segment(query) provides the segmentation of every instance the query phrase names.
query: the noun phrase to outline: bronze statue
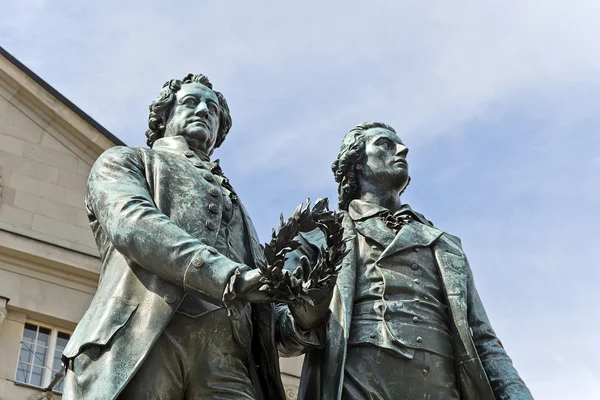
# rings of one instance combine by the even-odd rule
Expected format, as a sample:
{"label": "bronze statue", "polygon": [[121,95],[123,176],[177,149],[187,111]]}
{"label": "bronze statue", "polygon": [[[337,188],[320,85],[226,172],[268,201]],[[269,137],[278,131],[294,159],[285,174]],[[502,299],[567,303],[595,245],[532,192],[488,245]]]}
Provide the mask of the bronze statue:
{"label": "bronze statue", "polygon": [[[298,261],[295,275],[269,265],[247,212],[217,162],[209,161],[213,150],[222,144],[231,126],[229,108],[222,94],[214,90],[206,75],[190,75],[183,79],[168,81],[150,107],[148,148],[114,147],[102,154],[93,167],[89,178],[86,208],[103,263],[97,292],[64,351],[63,360],[66,367],[64,399],[104,400],[109,399],[285,399],[278,363],[277,349],[318,347],[324,343],[323,319],[335,280],[335,269],[325,267],[324,281],[315,286],[302,277],[301,270],[318,277],[304,259]],[[281,303],[276,314],[273,302]]]}
{"label": "bronze statue", "polygon": [[[417,399],[520,400],[533,399],[529,391],[515,369],[491,326],[474,284],[472,273],[458,238],[438,229],[422,215],[399,201],[410,180],[406,158],[408,150],[391,126],[381,123],[362,123],[347,133],[343,140],[340,152],[332,167],[338,186],[340,211],[345,215],[343,222],[349,252],[342,263],[330,307],[331,311],[327,329],[328,338],[322,349],[295,349],[295,355],[307,350],[301,380],[299,400]],[[317,231],[302,236],[304,246],[289,258],[295,264],[301,254],[309,255],[323,238]]]}

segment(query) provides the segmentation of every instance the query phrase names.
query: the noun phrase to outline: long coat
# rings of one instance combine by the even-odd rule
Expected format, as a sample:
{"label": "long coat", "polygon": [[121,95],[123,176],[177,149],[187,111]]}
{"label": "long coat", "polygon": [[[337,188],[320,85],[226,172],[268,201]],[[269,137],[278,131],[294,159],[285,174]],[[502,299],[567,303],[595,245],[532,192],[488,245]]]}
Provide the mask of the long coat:
{"label": "long coat", "polygon": [[[526,400],[534,399],[515,369],[491,326],[474,284],[472,273],[458,238],[436,229],[418,214],[421,223],[412,223],[405,226],[384,251],[381,258],[389,256],[411,247],[432,245],[450,313],[449,323],[456,355],[455,359],[461,398],[468,400]],[[341,398],[348,336],[350,331],[356,276],[357,238],[348,241],[350,251],[343,261],[330,307],[331,313],[327,329],[328,336],[325,346],[318,350],[309,351],[305,356],[298,400],[333,400]],[[344,220],[345,237],[350,237],[356,233],[356,226],[346,212]],[[307,242],[314,242],[312,238],[307,237]]]}
{"label": "long coat", "polygon": [[[65,379],[65,399],[103,400],[116,398],[136,372],[186,295],[191,293],[215,304],[220,304],[224,288],[234,270],[240,265],[221,255],[214,249],[223,209],[223,195],[214,177],[203,162],[190,150],[182,136],[158,139],[153,148],[114,147],[102,154],[91,170],[86,199],[87,210],[102,260],[102,268],[97,291],[87,311],[75,330],[63,354],[63,360],[68,367]],[[253,330],[252,352],[257,373],[253,384],[266,399],[284,399],[274,335],[275,314],[272,305],[253,305]],[[241,207],[251,252],[255,261],[264,257],[254,227],[245,210]],[[79,364],[73,360],[83,352],[92,360],[73,372]]]}

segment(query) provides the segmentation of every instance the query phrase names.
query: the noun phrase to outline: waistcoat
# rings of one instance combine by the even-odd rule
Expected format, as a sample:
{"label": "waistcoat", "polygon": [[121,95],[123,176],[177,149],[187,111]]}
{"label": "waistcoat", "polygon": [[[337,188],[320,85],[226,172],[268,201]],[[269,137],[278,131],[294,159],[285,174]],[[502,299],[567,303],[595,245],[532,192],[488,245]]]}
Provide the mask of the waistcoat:
{"label": "waistcoat", "polygon": [[[357,232],[358,244],[356,279],[356,287],[348,345],[354,345],[368,343],[387,349],[408,358],[413,358],[415,349],[422,349],[447,357],[453,357],[452,339],[448,327],[449,317],[441,281],[431,245],[408,248],[378,260],[388,245]],[[378,222],[370,225],[383,229],[391,229]],[[410,224],[421,224],[417,220]],[[405,225],[397,234],[401,235]],[[379,218],[376,214],[369,218]]]}
{"label": "waistcoat", "polygon": [[[220,184],[223,192],[223,209],[221,210],[214,205],[208,204],[198,206],[208,207],[209,211],[213,213],[222,212],[221,222],[214,247],[220,254],[224,255],[233,261],[245,264],[253,268],[254,264],[249,248],[249,238],[247,237],[242,214],[234,193],[227,189],[223,182],[225,178],[219,175],[213,175],[214,179]],[[176,312],[192,317],[197,317],[211,311],[222,308],[222,306],[208,302],[188,293]]]}

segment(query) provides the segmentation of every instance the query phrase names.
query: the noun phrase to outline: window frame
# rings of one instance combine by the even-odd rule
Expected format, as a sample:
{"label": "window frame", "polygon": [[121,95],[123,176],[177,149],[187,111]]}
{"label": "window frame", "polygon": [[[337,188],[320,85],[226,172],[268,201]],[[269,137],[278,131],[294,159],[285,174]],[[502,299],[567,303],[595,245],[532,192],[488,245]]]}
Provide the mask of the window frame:
{"label": "window frame", "polygon": [[[52,369],[58,336],[59,333],[68,335],[70,340],[73,332],[67,329],[64,329],[57,326],[31,319],[26,319],[22,328],[19,344],[19,350],[16,368],[14,376],[14,382],[17,384],[45,390],[51,382],[56,372]],[[22,361],[20,360],[25,330],[27,324],[37,326],[36,343],[40,328],[45,328],[50,330],[47,350],[42,368],[42,382],[41,386],[28,382],[24,382],[17,379],[19,365]],[[32,375],[33,367],[35,364],[35,347],[32,349],[33,353],[33,358],[32,363],[28,363],[26,364],[32,367],[26,380],[30,380]],[[62,390],[58,391],[53,388],[52,392],[62,393]]]}

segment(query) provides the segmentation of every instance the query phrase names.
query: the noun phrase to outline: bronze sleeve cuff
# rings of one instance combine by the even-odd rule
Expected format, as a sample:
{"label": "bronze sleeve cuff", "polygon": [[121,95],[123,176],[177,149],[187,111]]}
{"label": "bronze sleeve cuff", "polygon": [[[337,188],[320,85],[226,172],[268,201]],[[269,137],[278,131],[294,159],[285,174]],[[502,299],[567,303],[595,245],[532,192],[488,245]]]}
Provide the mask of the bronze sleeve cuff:
{"label": "bronze sleeve cuff", "polygon": [[183,284],[185,291],[197,296],[216,305],[222,305],[223,294],[229,282],[231,277],[238,268],[244,269],[249,267],[235,262],[219,253],[214,247],[208,246],[203,246],[192,258],[184,273]]}

